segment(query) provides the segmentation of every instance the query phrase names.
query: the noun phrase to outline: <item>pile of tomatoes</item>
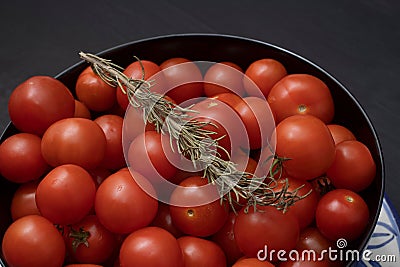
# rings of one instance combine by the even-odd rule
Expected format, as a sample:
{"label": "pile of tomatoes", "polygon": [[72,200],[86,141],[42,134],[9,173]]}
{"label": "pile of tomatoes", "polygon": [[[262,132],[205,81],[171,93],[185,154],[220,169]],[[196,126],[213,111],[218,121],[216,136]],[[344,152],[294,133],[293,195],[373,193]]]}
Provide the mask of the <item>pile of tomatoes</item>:
{"label": "pile of tomatoes", "polygon": [[[330,247],[335,248],[336,239],[343,238],[350,242],[360,237],[365,231],[370,215],[366,204],[359,194],[371,184],[375,178],[376,166],[368,148],[347,128],[333,123],[335,108],[329,88],[321,79],[308,74],[289,74],[283,64],[271,58],[257,60],[244,69],[232,62],[213,63],[203,72],[194,62],[184,58],[172,58],[160,64],[146,60],[136,61],[125,68],[124,74],[133,79],[150,80],[157,76],[157,82],[151,90],[165,94],[164,98],[176,104],[194,110],[192,119],[209,123],[204,127],[213,132],[212,138],[218,140],[216,151],[220,156],[237,164],[237,168],[260,177],[273,175],[276,181],[270,189],[277,192],[289,184],[288,191],[303,197],[284,212],[275,207],[259,205],[248,207],[239,196],[233,204],[221,200],[216,190],[200,190],[209,181],[203,177],[203,170],[183,163],[188,157],[178,153],[166,131],[160,134],[152,124],[144,123],[142,110],[131,107],[126,94],[119,88],[108,85],[88,67],[78,77],[75,88],[68,88],[58,80],[45,76],[31,77],[15,88],[9,100],[9,113],[12,123],[21,132],[8,137],[0,146],[0,172],[3,177],[19,186],[13,197],[10,209],[13,221],[4,234],[2,245],[3,257],[9,266],[93,266],[148,266],[195,267],[328,266],[334,264],[327,259],[311,262],[290,259],[284,260],[278,250],[312,250],[319,254]],[[168,203],[192,203],[218,196],[200,205],[173,205]],[[159,183],[164,180],[175,186],[170,190],[163,190]],[[267,248],[276,253],[262,260]],[[271,159],[278,160],[271,173]]]}

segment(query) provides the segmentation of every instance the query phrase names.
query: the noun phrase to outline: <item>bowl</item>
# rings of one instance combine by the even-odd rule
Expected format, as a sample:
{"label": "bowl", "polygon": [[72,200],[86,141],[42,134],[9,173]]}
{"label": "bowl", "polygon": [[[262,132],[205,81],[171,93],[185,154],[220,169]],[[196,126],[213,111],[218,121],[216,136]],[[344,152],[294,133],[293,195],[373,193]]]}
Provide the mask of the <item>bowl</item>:
{"label": "bowl", "polygon": [[[326,71],[312,62],[293,52],[265,42],[242,37],[214,34],[179,34],[146,39],[123,44],[97,54],[102,57],[108,59],[121,66],[125,67],[133,61],[133,56],[153,61],[158,64],[172,57],[184,57],[194,61],[210,61],[214,62],[229,61],[236,63],[244,69],[253,61],[263,58],[273,58],[281,62],[287,69],[288,73],[307,73],[315,76],[325,82],[330,89],[335,103],[335,116],[333,122],[347,127],[354,133],[358,140],[364,143],[369,148],[377,166],[376,178],[373,183],[365,190],[360,193],[368,205],[371,214],[366,231],[360,238],[350,244],[347,248],[361,251],[365,248],[377,222],[384,193],[384,168],[382,150],[376,132],[368,116],[356,98],[350,93],[348,89]],[[12,222],[9,208],[13,194],[17,188],[17,184],[13,184],[0,176],[0,237],[2,238],[7,227]],[[88,66],[85,62],[81,61],[55,76],[73,92],[75,83],[80,73]],[[4,131],[1,137],[1,142],[13,134],[18,132],[11,122]],[[4,262],[0,259],[0,266],[7,266]],[[351,266],[352,262],[347,262],[347,266]]]}

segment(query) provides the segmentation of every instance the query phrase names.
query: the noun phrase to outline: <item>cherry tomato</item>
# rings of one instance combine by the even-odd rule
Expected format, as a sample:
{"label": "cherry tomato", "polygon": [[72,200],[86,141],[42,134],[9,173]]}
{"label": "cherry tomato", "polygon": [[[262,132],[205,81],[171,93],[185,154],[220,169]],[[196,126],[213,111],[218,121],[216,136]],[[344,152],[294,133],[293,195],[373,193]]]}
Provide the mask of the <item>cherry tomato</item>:
{"label": "cherry tomato", "polygon": [[91,119],[91,114],[89,110],[86,106],[86,105],[81,102],[82,101],[75,100],[75,108],[74,117],[77,118],[82,118]]}
{"label": "cherry tomato", "polygon": [[177,240],[174,236],[164,229],[156,227],[145,227],[130,234],[124,241],[121,247],[119,259],[121,266],[135,266],[158,267],[181,267],[185,266],[183,260],[183,255]]}
{"label": "cherry tomato", "polygon": [[245,97],[242,102],[236,105],[234,109],[237,111],[245,126],[250,145],[250,149],[258,149],[265,145],[267,141],[274,143],[274,141],[270,141],[272,132],[275,127],[274,119],[268,104],[265,100],[257,97]]}
{"label": "cherry tomato", "polygon": [[93,206],[96,189],[93,179],[87,171],[81,167],[76,165],[68,164],[56,167],[45,176],[40,182],[36,191],[36,203],[39,210],[42,215],[43,216],[55,224],[60,224],[62,225],[76,223],[86,216]]}
{"label": "cherry tomato", "polygon": [[104,157],[101,166],[108,169],[113,170],[117,170],[125,167],[125,160],[123,151],[122,140],[122,136],[123,120],[120,116],[107,114],[99,117],[94,120],[100,127],[103,131],[105,135],[106,139],[106,148]]}
{"label": "cherry tomato", "polygon": [[322,251],[326,250],[327,251],[331,246],[331,248],[335,247],[335,244],[324,236],[321,233],[318,229],[318,228],[312,226],[306,228],[301,231],[300,236],[299,242],[297,243],[296,248],[297,251],[304,251],[302,250],[314,251],[318,254],[321,255]]}
{"label": "cherry tomato", "polygon": [[163,178],[169,180],[176,174],[177,168],[174,164],[179,163],[180,156],[172,150],[169,141],[169,136],[163,136],[155,131],[146,131],[133,140],[129,147],[128,154],[128,162],[130,167],[135,171],[139,172],[153,183],[158,183],[163,181]]}
{"label": "cherry tomato", "polygon": [[106,138],[100,126],[91,120],[80,118],[67,118],[59,121],[50,126],[43,136],[41,146],[43,156],[47,163],[53,167],[69,163],[78,165],[88,169],[94,169],[101,163],[104,157],[107,145]]}
{"label": "cherry tomato", "polygon": [[117,242],[115,235],[106,229],[99,221],[95,215],[88,215],[79,222],[68,227],[68,233],[66,239],[66,246],[70,257],[75,261],[81,263],[97,263],[99,264],[105,262],[112,254],[116,248]]}
{"label": "cherry tomato", "polygon": [[239,259],[236,263],[234,263],[232,267],[273,267],[275,266],[271,263],[267,261],[261,261],[256,258],[241,258],[243,259]]}
{"label": "cherry tomato", "polygon": [[267,245],[268,251],[275,250],[275,251],[282,250],[288,251],[294,248],[298,242],[300,230],[296,217],[291,214],[285,214],[274,207],[270,206],[257,206],[259,210],[255,211],[251,206],[246,214],[245,207],[238,213],[234,227],[234,233],[237,244],[241,251],[248,257],[256,257],[263,254],[265,250],[265,246]]}
{"label": "cherry tomato", "polygon": [[215,243],[209,240],[191,236],[184,236],[179,238],[178,239],[179,246],[182,250],[184,258],[184,267],[225,267],[227,264],[225,255],[222,249]]}
{"label": "cherry tomato", "polygon": [[16,87],[10,95],[8,106],[8,110],[10,118],[13,123],[20,131],[35,134],[41,136],[52,123],[65,118],[73,117],[75,108],[75,104],[73,96],[66,86],[54,78],[46,76],[33,76]]}
{"label": "cherry tomato", "polygon": [[2,250],[5,261],[11,266],[30,267],[41,267],[45,266],[52,267],[57,267],[62,266],[65,255],[65,246],[64,241],[61,235],[51,222],[44,218],[38,215],[27,215],[13,222],[7,229],[4,235],[2,243]]}
{"label": "cherry tomato", "polygon": [[225,223],[219,231],[212,236],[212,241],[219,245],[224,252],[227,260],[227,264],[231,265],[244,255],[243,254],[238,247],[235,239],[234,230],[234,226],[236,219],[236,215],[234,212],[230,212],[228,218]]}
{"label": "cherry tomato", "polygon": [[142,187],[146,182],[145,178],[138,173],[130,173],[128,169],[122,169],[108,177],[98,188],[95,199],[95,211],[101,223],[110,231],[114,233],[129,233],[143,227],[149,225],[156,215],[158,206],[158,201],[145,192],[153,191],[151,195],[155,195],[153,187],[147,182],[145,189],[141,188],[136,181],[139,180]]}
{"label": "cherry tomato", "polygon": [[72,264],[64,265],[64,267],[103,267],[102,265],[92,264],[80,264],[76,263],[78,264]]}
{"label": "cherry tomato", "polygon": [[336,189],[325,194],[319,201],[316,212],[316,224],[321,233],[330,240],[335,241],[340,238],[344,238],[348,241],[356,240],[364,231],[368,223],[369,215],[368,207],[364,200],[355,192],[345,189]]}
{"label": "cherry tomato", "polygon": [[341,142],[344,141],[352,140],[356,140],[356,138],[352,132],[350,130],[343,126],[335,124],[328,124],[327,126],[330,131],[336,145]]}
{"label": "cherry tomato", "polygon": [[336,156],[331,166],[327,171],[327,175],[330,179],[336,188],[343,188],[358,192],[367,188],[374,180],[376,173],[376,165],[367,146],[358,141],[351,140],[349,141],[344,141],[336,145]]}
{"label": "cherry tomato", "polygon": [[36,191],[39,181],[34,181],[21,184],[16,191],[13,196],[11,204],[11,216],[14,221],[24,216],[29,215],[40,215],[39,211],[36,204],[36,199],[35,197]]}
{"label": "cherry tomato", "polygon": [[193,99],[200,97],[204,95],[203,82],[203,78],[200,70],[196,64],[188,59],[184,58],[172,58],[163,62],[160,66],[164,75],[166,83],[167,92],[163,91],[161,93],[165,94],[170,97],[178,104],[180,104],[188,100]]}
{"label": "cherry tomato", "polygon": [[[123,72],[127,77],[134,79],[143,79],[147,81],[151,77],[153,76],[161,70],[159,66],[153,62],[148,60],[143,60],[139,61],[136,61],[127,66]],[[129,101],[127,95],[122,92],[121,88],[117,88],[116,94],[117,100],[117,101],[121,107],[125,110],[126,110],[129,104]],[[161,79],[157,79],[157,83],[161,83]],[[143,72],[144,70],[144,78],[143,76]],[[142,68],[143,65],[143,69]]]}
{"label": "cherry tomato", "polygon": [[76,95],[78,100],[85,104],[88,109],[98,112],[105,111],[111,108],[115,104],[116,100],[116,87],[111,86],[102,80],[101,77],[94,73],[91,67],[87,67],[79,76],[76,83],[75,88]]}
{"label": "cherry tomato", "polygon": [[180,187],[177,187],[173,192],[171,196],[170,203],[171,203],[170,210],[172,221],[176,226],[179,229],[186,234],[196,236],[203,237],[212,235],[222,228],[228,218],[229,210],[225,202],[221,203],[216,187],[211,186],[204,188],[203,186],[208,184],[207,179],[198,176],[194,176],[186,179],[180,183]]}
{"label": "cherry tomato", "polygon": [[307,114],[316,116],[325,123],[329,123],[333,119],[334,113],[334,103],[329,89],[323,81],[314,76],[307,74],[291,74],[282,79],[273,87],[268,95],[268,101],[274,114],[277,123],[292,115],[299,114]]}
{"label": "cherry tomato", "polygon": [[217,94],[211,97],[211,99],[215,99],[224,103],[234,109],[236,105],[237,105],[242,102],[243,102],[243,99],[239,96],[233,93],[219,93],[221,94]]}
{"label": "cherry tomato", "polygon": [[244,90],[242,81],[244,76],[243,71],[239,66],[234,63],[230,62],[219,62],[221,63],[216,63],[209,68],[205,74],[204,79],[204,91],[206,96],[211,97],[218,94],[225,93],[230,93],[232,92],[239,96],[244,96],[245,92]]}
{"label": "cherry tomato", "polygon": [[273,190],[281,190],[286,184],[286,178],[289,185],[286,192],[293,192],[300,187],[296,195],[300,197],[305,196],[303,199],[296,201],[293,205],[289,207],[287,213],[291,213],[297,218],[299,223],[300,229],[303,229],[308,226],[314,221],[316,208],[319,200],[319,196],[316,191],[314,191],[312,186],[309,182],[302,180],[295,179],[290,177],[284,177],[285,179],[278,180],[278,185]]}
{"label": "cherry tomato", "polygon": [[89,172],[93,179],[95,183],[96,187],[96,188],[107,178],[113,173],[108,169],[100,167],[95,169],[89,170]]}
{"label": "cherry tomato", "polygon": [[7,138],[0,146],[0,172],[3,177],[13,182],[22,183],[38,179],[47,171],[49,167],[42,155],[41,146],[41,138],[35,135],[27,133],[17,133]]}
{"label": "cherry tomato", "polygon": [[246,91],[249,96],[260,96],[260,90],[262,94],[266,99],[272,87],[288,73],[285,68],[279,61],[269,58],[265,58],[256,61],[249,65],[245,72],[246,77],[243,79],[244,87]]}
{"label": "cherry tomato", "polygon": [[311,115],[294,115],[285,119],[277,125],[275,132],[276,136],[276,153],[279,157],[288,159],[283,164],[285,171],[292,177],[304,180],[315,178],[325,173],[331,165],[335,157],[335,147],[333,139],[326,125],[319,119]]}
{"label": "cherry tomato", "polygon": [[310,259],[312,260],[304,259],[306,260],[301,260],[293,261],[289,259],[290,260],[282,262],[277,266],[282,267],[329,267],[331,266],[329,262],[326,260],[318,260],[318,257],[316,260]]}
{"label": "cherry tomato", "polygon": [[154,219],[151,224],[151,226],[154,226],[162,228],[166,230],[176,237],[177,238],[183,235],[183,233],[173,224],[171,216],[170,211],[169,205],[165,204],[166,203],[159,202],[158,206],[158,210],[156,215]]}
{"label": "cherry tomato", "polygon": [[143,112],[133,107],[129,107],[126,111],[124,119],[123,128],[123,143],[125,144],[129,144],[138,136],[146,131],[155,131],[156,129],[154,125],[146,122],[146,124],[144,121]]}

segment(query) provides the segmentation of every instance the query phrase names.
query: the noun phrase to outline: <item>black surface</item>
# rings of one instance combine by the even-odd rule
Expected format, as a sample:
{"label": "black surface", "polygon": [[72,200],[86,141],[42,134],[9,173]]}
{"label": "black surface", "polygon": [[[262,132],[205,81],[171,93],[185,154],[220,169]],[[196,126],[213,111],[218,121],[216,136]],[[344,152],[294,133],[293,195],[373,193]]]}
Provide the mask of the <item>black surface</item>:
{"label": "black surface", "polygon": [[8,123],[7,106],[8,97],[17,84],[34,75],[49,75],[53,76],[79,61],[77,53],[81,50],[96,53],[116,45],[144,38],[175,33],[224,33],[253,38],[272,43],[302,55],[322,67],[343,83],[359,101],[369,116],[376,129],[382,145],[386,168],[386,190],[396,209],[400,211],[400,168],[398,163],[400,142],[400,118],[398,76],[400,68],[400,27],[398,21],[400,10],[400,2],[395,0],[277,1],[126,1],[111,1],[100,0],[96,1],[44,1],[3,1],[0,6],[0,111],[1,117],[0,126],[3,130]]}

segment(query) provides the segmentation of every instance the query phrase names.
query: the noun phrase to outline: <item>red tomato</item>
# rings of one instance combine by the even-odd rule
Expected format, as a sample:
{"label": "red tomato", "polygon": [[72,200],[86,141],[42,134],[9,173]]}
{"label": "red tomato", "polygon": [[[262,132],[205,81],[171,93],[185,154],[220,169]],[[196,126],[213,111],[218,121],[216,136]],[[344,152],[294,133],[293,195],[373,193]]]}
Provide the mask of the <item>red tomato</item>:
{"label": "red tomato", "polygon": [[244,76],[243,71],[239,66],[234,63],[230,62],[222,62],[214,64],[209,68],[205,74],[204,79],[204,91],[206,96],[211,97],[223,93],[230,93],[232,92],[240,96],[244,96],[245,92],[244,90],[242,81]]}
{"label": "red tomato", "polygon": [[[232,156],[232,151],[235,151],[242,146],[246,146],[246,142],[245,128],[240,118],[232,108],[219,100],[208,98],[192,106],[190,110],[198,111],[192,115],[193,120],[210,123],[202,128],[216,133],[211,135],[210,134],[211,139],[218,140],[218,145],[224,148],[226,150],[216,149],[223,159],[228,159],[229,156]],[[230,153],[228,156],[226,152]]]}
{"label": "red tomato", "polygon": [[7,138],[0,146],[0,172],[3,177],[13,182],[22,183],[40,178],[47,170],[49,166],[47,164],[42,155],[41,148],[41,138],[35,135],[27,133],[18,133]]}
{"label": "red tomato", "polygon": [[156,129],[154,125],[149,123],[145,123],[142,110],[133,107],[129,107],[126,111],[124,119],[123,128],[123,140],[124,144],[129,144],[138,136],[146,131],[155,131]]}
{"label": "red tomato", "polygon": [[226,258],[224,253],[222,249],[215,243],[209,240],[191,236],[183,236],[178,239],[178,242],[183,254],[185,267],[226,267]]}
{"label": "red tomato", "polygon": [[228,218],[225,223],[219,231],[212,236],[212,241],[219,245],[224,252],[227,260],[227,264],[231,265],[244,255],[243,254],[238,247],[235,239],[234,230],[234,225],[237,217],[234,212],[230,212]]}
{"label": "red tomato", "polygon": [[85,104],[88,109],[98,112],[105,111],[111,108],[115,104],[116,100],[116,87],[111,86],[104,82],[101,77],[94,73],[91,67],[87,67],[79,76],[76,83],[75,88],[76,95],[78,100]]}
{"label": "red tomato", "polygon": [[267,261],[261,261],[256,258],[241,258],[243,259],[239,259],[236,263],[234,263],[232,267],[273,267],[275,266],[271,263]]}
{"label": "red tomato", "polygon": [[244,87],[246,91],[249,96],[260,96],[260,92],[266,99],[272,87],[288,73],[285,68],[279,61],[269,58],[264,58],[256,61],[249,65],[245,72],[245,78],[243,79]]}
{"label": "red tomato", "polygon": [[185,58],[172,58],[163,62],[160,66],[164,75],[166,82],[166,90],[160,92],[170,97],[178,104],[180,104],[185,101],[203,96],[204,92],[203,85],[203,78],[200,70],[196,64],[189,60]]}
{"label": "red tomato", "polygon": [[49,165],[56,166],[69,163],[78,165],[88,169],[95,169],[102,161],[105,154],[107,143],[105,136],[100,126],[91,120],[80,118],[67,118],[59,121],[50,126],[43,136],[41,146],[43,156]]}
{"label": "red tomato", "polygon": [[374,180],[376,173],[376,165],[367,146],[358,141],[352,140],[350,141],[344,141],[336,145],[336,155],[334,161],[326,173],[336,188],[343,188],[358,192],[367,188]]}
{"label": "red tomato", "polygon": [[243,102],[243,99],[239,96],[233,93],[219,93],[221,94],[217,94],[212,97],[211,98],[211,99],[215,99],[220,101],[226,104],[232,108],[234,109],[236,105],[237,105],[242,102]]}
{"label": "red tomato", "polygon": [[64,265],[64,267],[103,267],[102,265],[92,264],[67,264],[69,265]]}
{"label": "red tomato", "polygon": [[[298,191],[297,196],[301,197],[302,196],[308,195],[302,199],[297,201],[293,205],[289,207],[287,213],[293,214],[298,220],[300,228],[301,230],[308,226],[314,221],[316,208],[319,200],[319,196],[316,191],[314,191],[312,186],[309,182],[302,180],[295,179],[290,177],[285,177],[288,181],[289,187],[287,188],[287,192],[293,192],[297,189],[301,187]],[[278,182],[278,186],[273,189],[275,190],[281,190],[286,184],[286,180],[281,178]]]}
{"label": "red tomato", "polygon": [[335,156],[335,147],[334,142],[327,126],[319,119],[310,115],[294,115],[285,119],[277,125],[275,132],[276,136],[276,153],[279,157],[289,159],[283,162],[283,166],[288,175],[298,179],[307,180],[317,177],[325,173],[331,165]]}
{"label": "red tomato", "polygon": [[106,139],[106,148],[104,157],[101,166],[108,169],[113,170],[117,170],[125,167],[125,160],[123,151],[122,140],[122,136],[123,120],[120,116],[114,115],[104,115],[99,117],[94,120],[100,127],[103,131],[105,135]]}
{"label": "red tomato", "polygon": [[65,118],[73,117],[75,108],[75,102],[73,96],[66,86],[54,78],[45,76],[33,76],[16,87],[10,95],[8,106],[8,110],[10,118],[13,123],[20,131],[35,134],[41,136],[52,123]]}
{"label": "red tomato", "polygon": [[325,260],[307,260],[307,259],[303,261],[297,260],[299,261],[292,261],[290,260],[282,262],[277,266],[282,267],[329,267],[331,266],[329,262]]}
{"label": "red tomato", "polygon": [[[150,195],[155,195],[153,187],[138,173],[130,173],[128,169],[123,169],[108,177],[99,187],[96,194],[95,203],[95,211],[101,223],[110,231],[114,233],[129,233],[143,227],[149,225],[156,215],[158,206],[158,201],[146,193],[144,189],[148,192],[153,191]],[[147,185],[143,190],[138,184],[136,180],[140,180],[141,187]]]}
{"label": "red tomato", "polygon": [[174,236],[164,229],[156,227],[145,227],[130,234],[124,241],[121,247],[119,259],[121,266],[135,266],[158,267],[184,267],[183,256],[178,242]]}
{"label": "red tomato", "polygon": [[59,267],[63,265],[65,254],[65,246],[64,241],[61,235],[51,222],[43,217],[36,215],[29,215],[21,218],[12,223],[7,229],[4,235],[2,243],[2,250],[5,261],[11,266],[28,267],[41,267],[45,266],[50,267]]}
{"label": "red tomato", "polygon": [[244,124],[246,129],[247,135],[250,145],[250,149],[258,149],[265,145],[267,141],[274,143],[274,141],[270,141],[272,132],[275,127],[274,119],[268,104],[265,100],[257,97],[245,97],[242,102],[241,102],[235,106],[235,109],[238,113]]}
{"label": "red tomato", "polygon": [[75,261],[81,263],[103,263],[112,255],[117,244],[115,235],[106,229],[99,221],[95,215],[88,215],[79,222],[74,224],[69,227],[66,239],[66,246],[70,257]]}
{"label": "red tomato", "polygon": [[21,184],[16,191],[13,196],[11,204],[11,216],[14,221],[24,216],[29,215],[40,215],[39,211],[36,204],[36,199],[35,197],[36,191],[39,181],[34,181],[22,184]]}
{"label": "red tomato", "polygon": [[94,203],[96,188],[93,179],[87,171],[81,167],[76,165],[69,164],[56,167],[45,176],[40,182],[36,191],[36,203],[41,215],[55,224],[60,224],[62,225],[76,223],[85,217],[91,209]]}
{"label": "red tomato", "polygon": [[156,215],[154,219],[151,224],[151,226],[154,226],[162,228],[166,230],[176,237],[177,238],[183,235],[183,233],[173,224],[171,216],[170,211],[169,205],[165,204],[166,203],[159,202],[158,206],[158,210]]}
{"label": "red tomato", "polygon": [[170,201],[171,205],[170,208],[171,218],[176,227],[186,234],[196,236],[203,237],[212,235],[222,228],[228,218],[229,210],[225,202],[221,203],[216,187],[212,186],[210,183],[208,187],[203,187],[208,184],[207,179],[197,176],[186,178],[173,192]]}
{"label": "red tomato", "polygon": [[96,187],[96,188],[107,178],[113,173],[108,169],[100,167],[92,170],[89,170],[89,172],[92,177],[95,183]]}
{"label": "red tomato", "polygon": [[135,171],[140,173],[151,182],[156,183],[162,182],[163,178],[169,180],[176,174],[177,167],[173,165],[179,163],[180,155],[172,150],[169,141],[169,136],[163,136],[155,131],[146,131],[133,140],[129,147],[127,158],[130,167]]}
{"label": "red tomato", "polygon": [[305,115],[306,114],[313,115],[321,119],[324,123],[328,123],[333,119],[334,113],[334,103],[329,89],[323,81],[314,76],[306,74],[292,74],[283,78],[273,87],[268,95],[268,101],[274,114],[277,123],[292,115],[299,114]]}
{"label": "red tomato", "polygon": [[327,126],[330,131],[336,145],[343,141],[354,140],[356,140],[356,138],[352,132],[350,130],[343,126],[335,124],[328,124]]}
{"label": "red tomato", "polygon": [[310,251],[314,251],[320,255],[321,255],[322,251],[326,250],[326,251],[330,248],[328,247],[334,248],[335,244],[329,240],[324,236],[321,233],[316,227],[310,227],[303,229],[300,234],[300,238],[299,241],[296,246],[296,250],[300,252],[301,251],[306,250]]}
{"label": "red tomato", "polygon": [[[147,81],[151,77],[155,75],[157,73],[161,71],[160,67],[152,61],[144,60],[139,61],[136,61],[130,64],[123,72],[127,77],[134,79],[138,79],[142,80],[143,79]],[[129,101],[127,95],[123,93],[123,91],[119,87],[116,92],[117,101],[121,107],[125,110],[126,110],[129,104]],[[157,79],[157,81],[159,84],[161,79]],[[143,70],[142,68],[143,65]]]}
{"label": "red tomato", "polygon": [[75,108],[74,117],[77,118],[82,118],[91,119],[91,114],[89,110],[86,106],[86,105],[81,102],[82,101],[75,100]]}
{"label": "red tomato", "polygon": [[251,206],[247,214],[244,208],[238,213],[234,227],[234,233],[237,244],[241,251],[248,257],[253,257],[262,256],[267,245],[268,251],[275,250],[275,251],[282,250],[288,251],[294,248],[298,241],[300,232],[298,222],[294,215],[290,214],[286,214],[269,205],[264,207],[258,207],[259,211],[255,211]]}
{"label": "red tomato", "polygon": [[364,231],[368,223],[369,215],[369,210],[367,205],[363,199],[355,192],[345,189],[336,189],[325,194],[319,201],[316,212],[316,224],[321,233],[330,240],[335,241],[340,238],[344,238],[348,241],[356,240]]}

